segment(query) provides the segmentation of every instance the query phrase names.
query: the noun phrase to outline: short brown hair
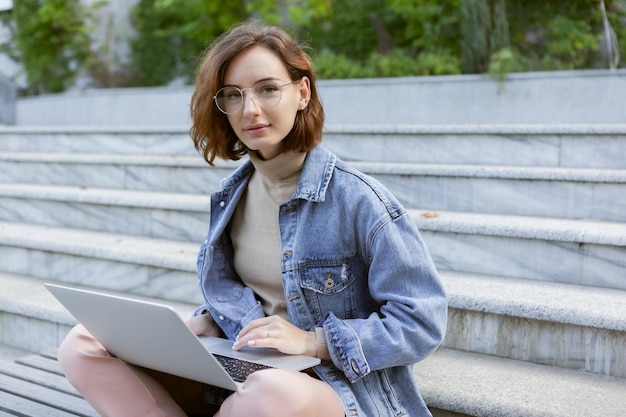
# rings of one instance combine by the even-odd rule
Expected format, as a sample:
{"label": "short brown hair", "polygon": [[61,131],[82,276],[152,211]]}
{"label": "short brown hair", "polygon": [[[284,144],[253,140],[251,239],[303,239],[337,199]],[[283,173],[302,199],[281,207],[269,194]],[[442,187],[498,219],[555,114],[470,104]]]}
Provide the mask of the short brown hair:
{"label": "short brown hair", "polygon": [[311,97],[306,109],[297,113],[294,126],[282,143],[282,151],[310,151],[321,141],[324,119],[323,107],[315,86],[316,77],[309,57],[300,45],[282,29],[264,25],[257,21],[247,21],[230,29],[215,40],[207,50],[198,71],[190,108],[192,123],[190,134],[196,148],[211,166],[215,158],[237,160],[247,153],[248,149],[239,140],[229,123],[226,115],[219,111],[212,98],[223,85],[227,67],[232,60],[241,53],[255,46],[263,46],[276,54],[284,64],[293,82],[305,76],[310,80]]}

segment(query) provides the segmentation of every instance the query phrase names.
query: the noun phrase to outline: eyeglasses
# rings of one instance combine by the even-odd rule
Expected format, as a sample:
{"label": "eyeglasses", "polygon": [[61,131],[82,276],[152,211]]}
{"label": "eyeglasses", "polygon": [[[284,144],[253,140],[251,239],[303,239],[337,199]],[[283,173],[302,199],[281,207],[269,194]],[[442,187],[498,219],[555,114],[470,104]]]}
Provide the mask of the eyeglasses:
{"label": "eyeglasses", "polygon": [[238,112],[242,109],[244,102],[244,90],[251,90],[256,104],[265,108],[271,108],[277,106],[281,100],[283,87],[300,82],[299,80],[281,85],[274,81],[261,81],[257,83],[252,87],[242,88],[231,86],[224,87],[219,90],[213,98],[219,110],[226,114],[233,114]]}

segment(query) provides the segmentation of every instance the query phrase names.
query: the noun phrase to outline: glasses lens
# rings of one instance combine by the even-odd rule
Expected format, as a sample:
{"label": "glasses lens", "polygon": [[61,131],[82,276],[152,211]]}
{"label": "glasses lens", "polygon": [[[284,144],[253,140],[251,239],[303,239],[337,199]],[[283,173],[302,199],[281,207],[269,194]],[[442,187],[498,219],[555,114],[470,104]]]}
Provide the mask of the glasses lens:
{"label": "glasses lens", "polygon": [[263,81],[256,84],[253,89],[254,97],[258,104],[265,108],[275,107],[280,101],[282,93],[282,86],[274,82],[267,82]]}
{"label": "glasses lens", "polygon": [[221,111],[227,114],[237,113],[241,107],[243,103],[243,94],[241,90],[235,87],[224,87],[218,91],[215,97],[216,104]]}

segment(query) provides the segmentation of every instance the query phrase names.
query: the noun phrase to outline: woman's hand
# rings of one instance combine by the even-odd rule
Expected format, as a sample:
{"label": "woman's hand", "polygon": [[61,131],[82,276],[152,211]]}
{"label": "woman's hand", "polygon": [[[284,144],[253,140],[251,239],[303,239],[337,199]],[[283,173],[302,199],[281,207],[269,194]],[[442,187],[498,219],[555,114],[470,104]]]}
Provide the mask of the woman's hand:
{"label": "woman's hand", "polygon": [[192,330],[192,332],[198,336],[209,336],[218,337],[221,335],[221,331],[212,318],[209,314],[201,314],[186,321],[187,326]]}
{"label": "woman's hand", "polygon": [[300,329],[279,316],[275,315],[251,321],[248,325],[241,330],[233,346],[233,350],[238,350],[245,346],[256,347],[273,348],[285,354],[301,354],[315,357],[317,353],[316,342],[316,336],[314,332],[310,332]]}

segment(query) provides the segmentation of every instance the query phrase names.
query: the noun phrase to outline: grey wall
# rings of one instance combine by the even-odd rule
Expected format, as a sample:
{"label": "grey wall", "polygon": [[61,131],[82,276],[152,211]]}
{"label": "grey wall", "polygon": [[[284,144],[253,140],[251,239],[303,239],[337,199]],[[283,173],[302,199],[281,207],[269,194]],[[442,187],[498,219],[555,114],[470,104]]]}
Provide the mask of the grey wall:
{"label": "grey wall", "polygon": [[[594,70],[588,71],[549,72],[511,74],[502,88],[494,81],[484,75],[475,75],[320,81],[318,85],[325,107],[328,125],[390,124],[479,124],[554,123],[558,124],[579,123],[603,124],[626,123],[625,97],[626,93],[626,70]],[[188,109],[192,87],[178,87],[95,90],[74,91],[66,94],[18,99],[16,111],[17,125],[189,125]]]}

